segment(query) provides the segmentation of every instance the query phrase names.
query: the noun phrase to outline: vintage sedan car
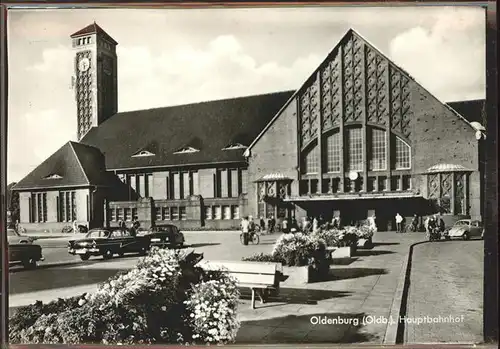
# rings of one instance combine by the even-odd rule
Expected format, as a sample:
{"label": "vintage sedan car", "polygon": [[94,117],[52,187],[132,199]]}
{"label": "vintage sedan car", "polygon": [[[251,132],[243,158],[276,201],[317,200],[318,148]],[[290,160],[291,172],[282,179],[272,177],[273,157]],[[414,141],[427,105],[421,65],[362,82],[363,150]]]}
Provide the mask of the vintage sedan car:
{"label": "vintage sedan car", "polygon": [[467,219],[463,219],[458,221],[449,229],[444,232],[445,239],[458,238],[465,240],[476,237],[483,238],[484,230],[480,221],[476,220]]}
{"label": "vintage sedan car", "polygon": [[166,224],[162,225],[156,225],[151,227],[148,232],[145,236],[150,239],[150,247],[171,248],[183,248],[185,241],[184,234],[180,232],[177,226],[170,224]]}
{"label": "vintage sedan car", "polygon": [[84,239],[74,240],[70,240],[68,244],[68,253],[75,255],[79,255],[82,260],[87,260],[92,256],[103,256],[104,259],[111,259],[115,254],[122,256],[126,253],[138,253],[144,256],[149,249],[149,239],[143,236],[133,236],[128,230],[119,228],[96,228],[90,230]]}
{"label": "vintage sedan car", "polygon": [[7,229],[8,250],[9,262],[9,266],[14,265],[21,265],[28,269],[36,268],[38,261],[43,261],[42,249],[40,245],[33,243],[34,239],[30,237],[22,235],[18,233],[13,229]]}

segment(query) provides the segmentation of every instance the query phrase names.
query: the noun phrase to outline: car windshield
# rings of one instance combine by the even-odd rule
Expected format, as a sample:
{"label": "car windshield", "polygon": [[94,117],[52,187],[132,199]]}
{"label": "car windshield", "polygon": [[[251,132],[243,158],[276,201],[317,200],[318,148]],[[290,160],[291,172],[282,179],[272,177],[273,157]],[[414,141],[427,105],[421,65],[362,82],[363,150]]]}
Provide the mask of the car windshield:
{"label": "car windshield", "polygon": [[465,226],[469,225],[469,222],[467,221],[457,221],[455,224],[455,226]]}
{"label": "car windshield", "polygon": [[110,232],[103,230],[92,230],[85,236],[88,238],[103,238],[109,237]]}
{"label": "car windshield", "polygon": [[172,226],[160,226],[156,228],[156,231],[161,232],[171,233],[175,233],[177,231],[176,227]]}
{"label": "car windshield", "polygon": [[11,229],[7,229],[7,236],[11,237],[15,236],[19,236],[19,235],[15,230]]}

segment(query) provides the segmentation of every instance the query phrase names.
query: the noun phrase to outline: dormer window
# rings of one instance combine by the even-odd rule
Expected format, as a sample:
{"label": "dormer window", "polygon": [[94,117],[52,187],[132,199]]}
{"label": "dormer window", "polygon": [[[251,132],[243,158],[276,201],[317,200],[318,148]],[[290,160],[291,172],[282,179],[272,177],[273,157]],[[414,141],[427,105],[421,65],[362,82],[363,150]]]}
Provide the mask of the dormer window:
{"label": "dormer window", "polygon": [[174,152],[174,154],[179,154],[194,153],[198,152],[201,150],[191,147],[184,147]]}
{"label": "dormer window", "polygon": [[57,174],[51,174],[43,178],[46,179],[59,179],[63,178],[63,177]]}
{"label": "dormer window", "polygon": [[146,150],[142,150],[137,153],[131,156],[134,157],[144,157],[155,156],[155,154]]}
{"label": "dormer window", "polygon": [[221,150],[232,150],[241,149],[245,149],[248,147],[240,143],[231,143]]}

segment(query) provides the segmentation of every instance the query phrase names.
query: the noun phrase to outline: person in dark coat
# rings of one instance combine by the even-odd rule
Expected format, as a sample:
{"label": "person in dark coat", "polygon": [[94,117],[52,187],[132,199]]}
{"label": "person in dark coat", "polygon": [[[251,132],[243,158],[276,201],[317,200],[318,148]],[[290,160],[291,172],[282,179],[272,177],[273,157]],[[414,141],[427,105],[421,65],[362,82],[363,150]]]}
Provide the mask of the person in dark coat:
{"label": "person in dark coat", "polygon": [[261,215],[259,223],[261,231],[262,232],[264,232],[266,227],[265,221],[263,217]]}
{"label": "person in dark coat", "polygon": [[443,216],[439,216],[438,221],[438,228],[441,233],[445,231],[446,227],[445,228],[445,223],[442,217]]}

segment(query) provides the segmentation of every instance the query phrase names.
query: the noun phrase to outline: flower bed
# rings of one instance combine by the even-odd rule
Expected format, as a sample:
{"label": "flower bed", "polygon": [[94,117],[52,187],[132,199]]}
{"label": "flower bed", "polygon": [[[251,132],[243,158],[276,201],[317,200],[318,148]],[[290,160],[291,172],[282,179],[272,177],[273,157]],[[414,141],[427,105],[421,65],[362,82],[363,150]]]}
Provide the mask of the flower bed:
{"label": "flower bed", "polygon": [[9,319],[10,343],[77,344],[81,343],[102,344],[203,344],[208,343],[221,344],[234,341],[239,325],[236,314],[239,295],[235,280],[223,272],[213,272],[207,273],[194,265],[200,260],[199,255],[180,251],[153,249],[150,255],[140,260],[136,266],[128,272],[120,273],[101,284],[96,292],[45,304],[38,302],[33,305],[21,308]]}
{"label": "flower bed", "polygon": [[273,262],[280,263],[287,267],[308,267],[308,281],[317,281],[322,279],[328,272],[330,263],[326,251],[326,246],[324,241],[314,236],[301,233],[293,234],[282,234],[275,243],[271,254],[260,254],[242,259],[246,261]]}

